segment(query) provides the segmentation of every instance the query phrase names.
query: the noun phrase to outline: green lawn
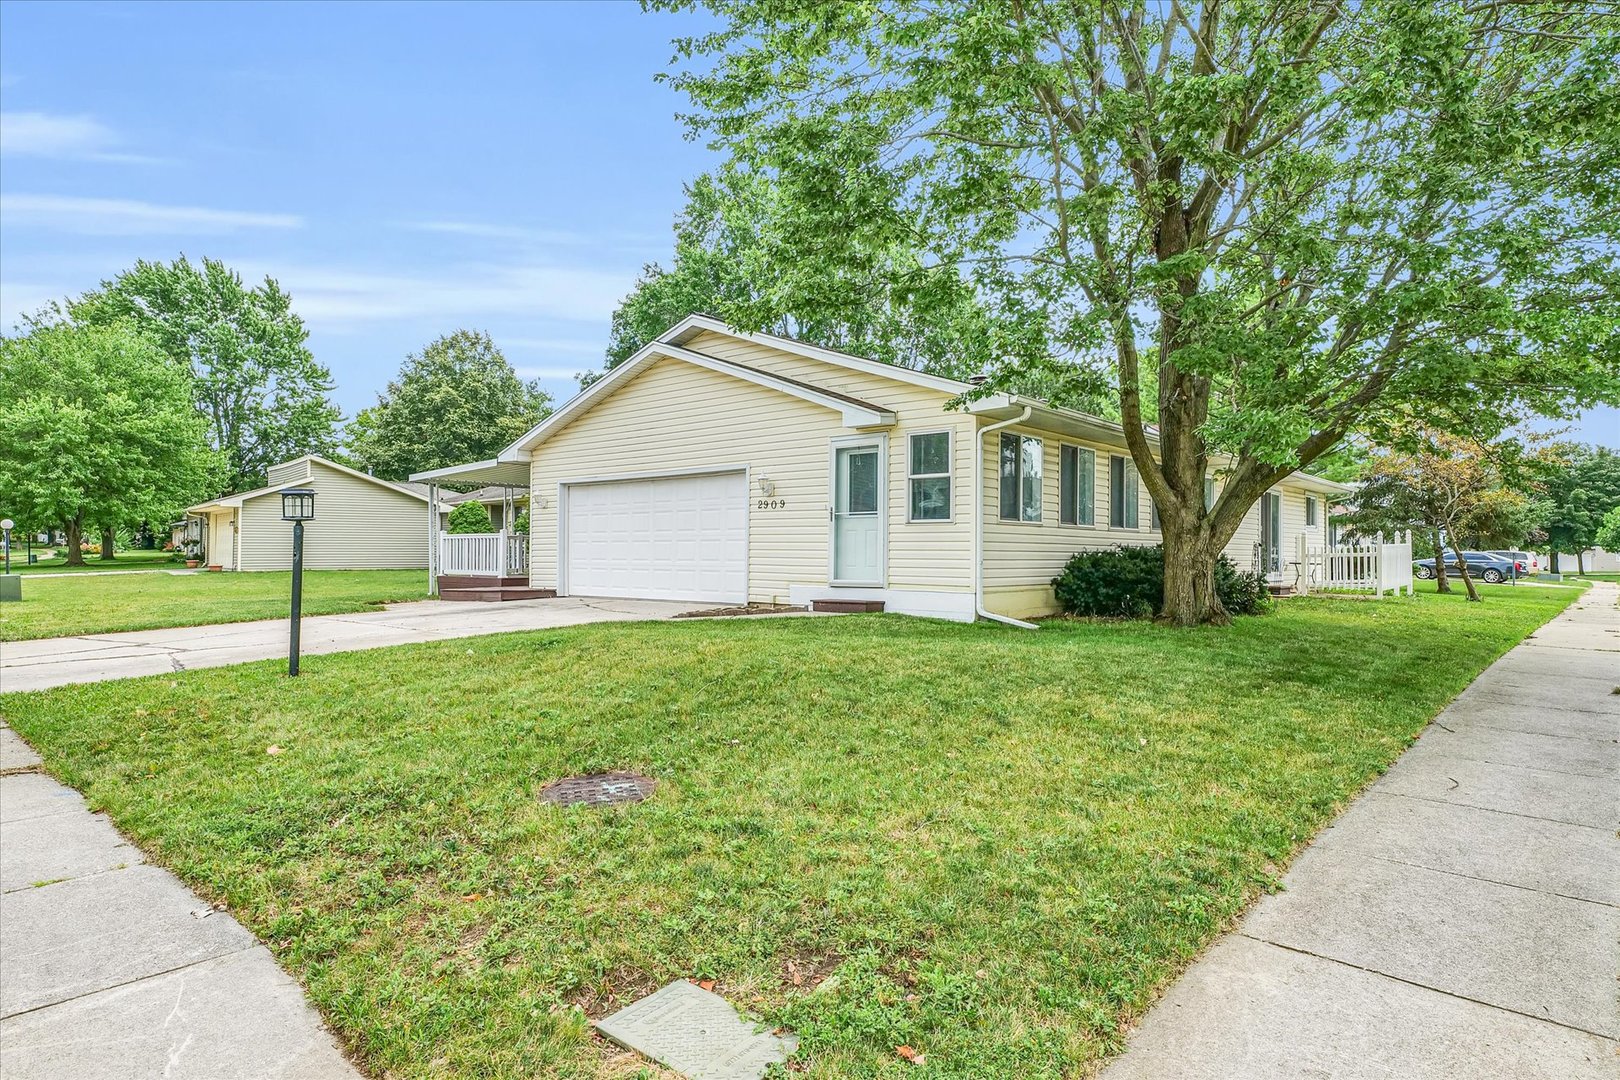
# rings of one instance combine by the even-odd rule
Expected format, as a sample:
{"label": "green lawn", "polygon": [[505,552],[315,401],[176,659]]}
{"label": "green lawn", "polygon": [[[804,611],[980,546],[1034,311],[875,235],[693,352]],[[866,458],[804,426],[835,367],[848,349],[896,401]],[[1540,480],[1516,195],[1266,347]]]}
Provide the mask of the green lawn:
{"label": "green lawn", "polygon": [[[291,574],[283,572],[206,573],[191,575],[146,574],[113,576],[40,577],[23,581],[23,602],[0,604],[0,642],[70,635],[211,624],[288,616]],[[327,571],[305,572],[302,611],[310,615],[376,610],[386,601],[426,599],[426,571]]]}
{"label": "green lawn", "polygon": [[57,554],[48,559],[42,558],[30,565],[26,561],[28,552],[21,544],[14,546],[11,556],[11,572],[18,574],[55,573],[77,573],[101,571],[184,569],[184,561],[175,559],[171,552],[141,550],[119,551],[111,561],[102,560],[98,553],[86,553],[84,566],[67,566],[65,554]]}
{"label": "green lawn", "polygon": [[[1403,600],[1296,599],[1225,630],[1175,631],[1145,623],[1056,622],[1036,632],[881,616],[610,624],[308,658],[297,681],[270,663],[0,697],[0,713],[44,754],[47,765],[160,861],[263,937],[369,1071],[393,1078],[635,1075],[637,1065],[590,1036],[586,1020],[676,977],[716,979],[719,993],[799,1032],[801,1065],[810,1077],[916,1077],[894,1046],[922,1049],[933,1077],[1079,1077],[1120,1046],[1124,1027],[1260,892],[1274,885],[1290,858],[1485,665],[1576,598],[1577,590],[1517,587],[1475,605],[1428,591]],[[627,767],[659,779],[649,802],[610,810],[558,809],[537,800],[539,786],[558,776]]]}

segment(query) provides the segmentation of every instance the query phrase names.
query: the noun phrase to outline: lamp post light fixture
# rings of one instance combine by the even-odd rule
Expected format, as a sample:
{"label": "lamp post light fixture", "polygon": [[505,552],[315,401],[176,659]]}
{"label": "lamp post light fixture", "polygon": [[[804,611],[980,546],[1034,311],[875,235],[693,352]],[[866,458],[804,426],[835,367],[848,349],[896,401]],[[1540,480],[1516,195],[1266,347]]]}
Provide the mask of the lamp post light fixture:
{"label": "lamp post light fixture", "polygon": [[9,575],[10,571],[11,537],[11,532],[15,525],[14,521],[10,518],[0,519],[0,535],[3,535],[4,559],[4,572]]}
{"label": "lamp post light fixture", "polygon": [[314,504],[315,493],[312,489],[297,488],[282,490],[282,519],[293,522],[293,538],[289,656],[288,672],[291,677],[299,675],[299,658],[304,522],[315,518]]}

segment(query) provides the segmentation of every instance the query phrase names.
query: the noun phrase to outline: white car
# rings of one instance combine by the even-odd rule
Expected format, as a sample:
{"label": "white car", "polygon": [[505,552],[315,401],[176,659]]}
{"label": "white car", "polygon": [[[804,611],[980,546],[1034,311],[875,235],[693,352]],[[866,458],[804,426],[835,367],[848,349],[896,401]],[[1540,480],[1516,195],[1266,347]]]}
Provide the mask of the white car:
{"label": "white car", "polygon": [[1521,572],[1526,572],[1533,575],[1540,573],[1539,557],[1533,552],[1506,550],[1497,550],[1488,552],[1511,560],[1520,565]]}

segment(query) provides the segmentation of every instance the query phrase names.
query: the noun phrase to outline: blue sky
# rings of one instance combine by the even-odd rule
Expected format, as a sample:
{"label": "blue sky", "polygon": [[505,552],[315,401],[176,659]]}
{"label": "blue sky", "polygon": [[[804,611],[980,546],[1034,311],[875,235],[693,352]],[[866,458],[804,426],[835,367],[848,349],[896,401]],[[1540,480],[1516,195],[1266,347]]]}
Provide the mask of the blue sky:
{"label": "blue sky", "polygon": [[[574,374],[600,365],[611,313],[645,262],[670,258],[672,219],[683,203],[682,185],[715,163],[711,151],[684,138],[679,96],[653,79],[671,60],[670,38],[702,28],[699,15],[645,14],[632,3],[362,4],[61,4],[7,0],[0,13],[0,325],[57,297],[84,291],[141,258],[215,255],[254,279],[270,274],[283,284],[310,328],[312,349],[337,379],[336,398],[348,415],[371,403],[407,353],[460,326],[487,329],[518,370],[563,399],[577,390]],[[1588,415],[1573,435],[1620,446],[1620,412],[1608,408]]]}
{"label": "blue sky", "polygon": [[370,404],[407,353],[460,325],[488,329],[516,367],[563,397],[574,391],[574,373],[600,365],[611,312],[645,262],[670,257],[672,218],[683,202],[682,185],[712,164],[710,151],[683,138],[679,96],[653,79],[671,58],[670,37],[697,27],[696,18],[643,13],[633,4],[80,5],[7,2],[0,10],[0,105],[6,115],[0,172],[0,315],[6,327],[47,300],[90,288],[140,258],[216,255],[254,280],[268,273],[282,283],[311,329],[311,349],[333,372],[345,412]]}

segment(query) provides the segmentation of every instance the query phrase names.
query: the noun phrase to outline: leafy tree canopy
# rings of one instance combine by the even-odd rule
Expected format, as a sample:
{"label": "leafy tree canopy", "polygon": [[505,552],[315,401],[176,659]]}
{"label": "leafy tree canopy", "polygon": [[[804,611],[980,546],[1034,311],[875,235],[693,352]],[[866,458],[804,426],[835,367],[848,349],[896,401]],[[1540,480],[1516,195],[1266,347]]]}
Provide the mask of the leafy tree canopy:
{"label": "leafy tree canopy", "polygon": [[[687,188],[687,205],[675,224],[675,256],[670,270],[650,263],[614,315],[606,360],[609,371],[690,313],[708,314],[733,323],[948,377],[963,378],[986,370],[984,345],[1000,315],[981,304],[973,286],[955,266],[927,265],[918,247],[893,238],[853,255],[848,262],[800,258],[795,235],[782,232],[794,219],[780,204],[784,195],[765,174],[731,166],[700,178]],[[1057,403],[1115,412],[1100,381],[1083,373],[1025,368],[1005,379]],[[1005,336],[1019,332],[1013,324],[999,331]]]}
{"label": "leafy tree canopy", "polygon": [[1543,522],[1552,551],[1581,554],[1588,548],[1600,545],[1599,536],[1605,517],[1620,506],[1620,454],[1606,447],[1571,444],[1563,444],[1554,448],[1555,460],[1544,476],[1546,498]]}
{"label": "leafy tree canopy", "polygon": [[[169,357],[190,372],[196,407],[206,417],[211,441],[226,462],[221,481],[224,491],[240,491],[263,485],[269,466],[304,453],[327,453],[334,449],[340,412],[328,397],[333,385],[329,370],[316,362],[306,345],[308,334],[301,319],[291,309],[291,297],[270,277],[251,289],[221,261],[205,258],[195,265],[183,255],[171,263],[140,261],[131,269],[65,306],[65,314],[74,322],[101,326],[131,322]],[[57,306],[33,320],[36,325],[64,314]]]}
{"label": "leafy tree canopy", "polygon": [[1620,551],[1620,504],[1606,514],[1599,528],[1596,539],[1596,545],[1611,553]]}
{"label": "leafy tree canopy", "polygon": [[[774,194],[771,257],[756,281],[792,275],[795,262],[820,277],[886,272],[871,252],[916,251],[918,300],[967,278],[992,319],[977,355],[1006,373],[1046,367],[1061,382],[1084,372],[1111,377],[1127,442],[1164,523],[1167,618],[1180,623],[1223,618],[1213,587],[1213,562],[1260,494],[1358,430],[1376,439],[1410,419],[1488,439],[1524,411],[1560,416],[1620,393],[1620,69],[1620,20],[1609,5],[1445,0],[1205,0],[1181,4],[1118,0],[999,0],[785,5],[772,0],[710,0],[723,28],[676,44],[690,65],[670,78],[694,103],[693,126],[728,151],[734,168],[769,177]],[[1202,480],[1214,451],[1235,456],[1218,501],[1205,510]],[[1158,462],[1146,426],[1159,428]]]}
{"label": "leafy tree canopy", "polygon": [[358,414],[345,433],[349,455],[380,478],[403,481],[412,473],[491,458],[550,413],[550,399],[536,381],[522,381],[486,332],[461,329],[433,341],[418,354],[407,356],[398,376],[379,397],[377,405]]}
{"label": "leafy tree canopy", "polygon": [[36,327],[25,335],[0,339],[0,490],[4,514],[35,526],[61,526],[67,531],[69,562],[80,563],[79,538],[87,527],[117,529],[145,521],[169,521],[185,506],[204,497],[218,481],[219,461],[209,447],[206,420],[194,409],[190,371],[168,361],[162,349],[129,325],[91,326],[59,324]]}

